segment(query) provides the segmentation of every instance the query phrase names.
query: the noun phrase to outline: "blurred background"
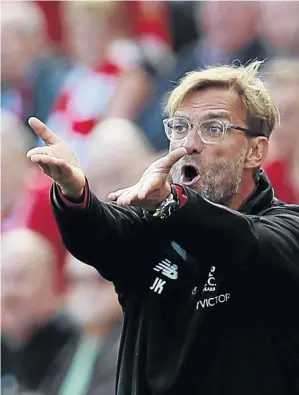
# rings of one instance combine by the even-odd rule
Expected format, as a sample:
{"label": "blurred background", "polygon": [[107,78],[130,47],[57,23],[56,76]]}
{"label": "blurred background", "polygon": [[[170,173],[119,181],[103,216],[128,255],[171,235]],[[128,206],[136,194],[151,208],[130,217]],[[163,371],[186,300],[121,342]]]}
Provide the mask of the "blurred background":
{"label": "blurred background", "polygon": [[105,201],[109,192],[136,182],[148,164],[166,152],[168,144],[162,128],[163,106],[174,83],[188,71],[209,65],[229,63],[242,64],[254,59],[265,60],[262,70],[263,76],[281,112],[281,125],[274,130],[268,160],[264,167],[275,189],[277,197],[288,203],[299,203],[299,2],[277,1],[252,2],[234,1],[75,1],[1,1],[1,305],[2,365],[1,380],[2,394],[113,395],[122,316],[114,288],[92,268],[76,260],[63,247],[51,211],[49,199],[50,180],[26,159],[27,150],[40,143],[27,125],[28,118],[34,115],[45,122],[74,148],[97,196]]}

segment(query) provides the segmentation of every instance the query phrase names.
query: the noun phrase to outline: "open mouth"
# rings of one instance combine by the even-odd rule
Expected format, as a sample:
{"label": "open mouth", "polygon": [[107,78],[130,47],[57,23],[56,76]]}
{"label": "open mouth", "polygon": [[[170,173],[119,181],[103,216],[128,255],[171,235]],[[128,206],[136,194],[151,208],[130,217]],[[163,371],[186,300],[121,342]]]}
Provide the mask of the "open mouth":
{"label": "open mouth", "polygon": [[199,177],[199,172],[197,167],[193,165],[187,164],[182,167],[181,174],[181,180],[180,178],[181,183],[187,186],[191,186],[195,184],[198,181]]}

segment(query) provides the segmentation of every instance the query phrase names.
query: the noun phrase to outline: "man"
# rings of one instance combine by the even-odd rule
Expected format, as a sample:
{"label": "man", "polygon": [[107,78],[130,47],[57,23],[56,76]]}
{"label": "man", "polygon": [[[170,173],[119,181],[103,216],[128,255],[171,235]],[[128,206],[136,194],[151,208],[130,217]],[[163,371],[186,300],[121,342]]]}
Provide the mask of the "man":
{"label": "man", "polygon": [[244,67],[223,66],[189,73],[170,95],[167,108],[170,118],[164,121],[166,134],[170,140],[170,153],[153,163],[134,186],[110,194],[111,203],[100,202],[89,190],[88,184],[73,152],[42,123],[34,118],[29,121],[31,125],[48,146],[31,150],[28,154],[32,161],[40,165],[55,182],[51,193],[54,212],[65,244],[77,258],[97,268],[105,278],[114,282],[124,311],[124,324],[118,368],[117,394],[162,395],[202,394],[207,395],[282,395],[298,394],[299,364],[299,310],[297,301],[299,296],[299,207],[285,205],[274,198],[273,191],[264,173],[259,170],[267,154],[269,136],[280,114],[257,75],[258,61]]}
{"label": "man", "polygon": [[299,3],[291,1],[286,2],[282,1],[272,2],[262,2],[258,3],[260,18],[260,23],[257,30],[270,59],[274,56],[291,57],[299,57]]}
{"label": "man", "polygon": [[[112,284],[101,277],[97,270],[77,260],[70,253],[66,260],[66,271],[68,290],[66,297],[66,310],[84,329],[84,333],[78,346],[77,356],[73,361],[72,367],[69,369],[68,378],[70,394],[75,394],[78,386],[77,374],[78,370],[78,361],[79,359],[80,378],[82,382],[81,389],[85,383],[85,390],[84,394],[89,395],[97,394],[104,395],[110,395],[114,392],[116,376],[117,358],[121,329],[121,309],[119,304]],[[97,299],[97,303],[93,302]]]}
{"label": "man", "polygon": [[[3,232],[17,226],[25,226],[29,212],[27,202],[24,198],[26,186],[26,180],[32,177],[32,173],[34,169],[31,163],[26,160],[25,154],[32,146],[32,141],[24,126],[14,114],[2,108],[0,117],[1,121],[1,144],[0,153],[2,169],[1,174],[1,231]],[[23,209],[25,205],[27,209]]]}
{"label": "man", "polygon": [[55,250],[49,241],[39,234],[27,229],[17,229],[6,232],[2,237],[1,271],[2,279],[1,289],[2,347],[2,370],[1,374],[2,388],[9,393],[14,393],[12,387],[16,386],[23,391],[36,391],[46,395],[57,393],[70,366],[81,336],[79,326],[75,325],[65,314],[61,314],[62,300],[55,290],[56,271],[55,264]]}
{"label": "man", "polygon": [[1,164],[1,232],[2,234],[13,229],[22,228],[28,228],[42,235],[52,244],[56,251],[55,262],[52,263],[56,268],[56,276],[55,285],[57,292],[62,292],[65,284],[62,273],[66,251],[61,239],[58,228],[52,213],[49,195],[49,190],[51,186],[51,180],[25,158],[26,153],[32,146],[32,141],[24,126],[21,122],[14,114],[9,111],[2,109],[1,114],[1,146],[0,150]]}
{"label": "man", "polygon": [[47,119],[56,97],[71,65],[70,60],[56,52],[52,49],[46,33],[46,23],[44,14],[36,2],[30,1],[21,2],[17,1],[1,2],[1,40],[1,106],[17,115],[22,121],[27,122],[28,116],[33,112],[42,119]]}

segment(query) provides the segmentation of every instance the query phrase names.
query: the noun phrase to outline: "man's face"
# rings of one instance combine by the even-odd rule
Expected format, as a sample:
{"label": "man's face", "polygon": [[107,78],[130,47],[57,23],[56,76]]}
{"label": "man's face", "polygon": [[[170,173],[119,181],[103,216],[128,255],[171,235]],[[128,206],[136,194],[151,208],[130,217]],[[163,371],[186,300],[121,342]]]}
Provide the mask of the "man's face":
{"label": "man's face", "polygon": [[260,33],[263,39],[267,40],[267,43],[276,48],[278,48],[289,55],[293,54],[294,55],[298,54],[299,26],[299,3],[295,1],[288,1],[287,3],[283,1],[264,1],[259,3],[261,10],[261,16]]}
{"label": "man's face", "polygon": [[208,44],[224,52],[232,52],[237,50],[251,39],[254,34],[254,30],[256,25],[257,15],[255,5],[249,2],[206,1],[208,2],[197,2],[199,10],[196,21],[199,25],[200,30],[203,32]]}
{"label": "man's face", "polygon": [[115,315],[115,310],[118,311],[118,301],[113,286],[107,281],[103,279],[95,269],[77,260],[69,254],[66,261],[66,279],[68,287],[65,302],[65,309],[73,318],[86,328],[90,326],[107,324],[110,325]]}
{"label": "man's face", "polygon": [[8,216],[12,211],[15,205],[20,198],[24,187],[26,178],[31,167],[26,160],[26,155],[22,153],[9,142],[7,142],[5,138],[2,138],[2,142],[0,150],[0,157],[2,166],[1,183],[0,182],[2,192],[1,197],[2,198],[1,205],[1,211],[2,217]]}
{"label": "man's face", "polygon": [[2,276],[1,287],[2,320],[4,329],[11,335],[15,332],[20,331],[31,326],[43,312],[43,310],[47,304],[47,299],[52,293],[52,284],[50,280],[50,273],[45,267],[45,263],[40,261],[40,265],[36,264],[32,255],[22,251],[12,252],[11,250],[8,252],[3,251],[1,272]]}
{"label": "man's face", "polygon": [[104,17],[104,13],[100,19],[98,13],[93,14],[91,10],[83,9],[74,10],[70,17],[67,21],[65,30],[66,38],[72,56],[78,61],[86,64],[91,67],[95,67],[102,58],[105,47],[110,36],[110,27],[107,23],[107,18]]}
{"label": "man's face", "polygon": [[[189,153],[173,166],[171,173],[173,182],[185,185],[197,191],[204,197],[213,202],[225,205],[229,203],[236,193],[241,182],[247,149],[247,139],[243,133],[229,128],[223,139],[216,144],[203,144],[198,133],[199,129],[194,126],[185,139],[181,141],[171,141],[170,146],[170,151],[183,145]],[[227,90],[228,89],[216,87],[194,92],[186,96],[181,105],[176,111],[175,116],[180,116],[188,118],[192,123],[200,123],[205,119],[214,119],[219,113],[218,119],[225,123],[229,123],[246,128],[246,110],[241,99],[236,92]]]}

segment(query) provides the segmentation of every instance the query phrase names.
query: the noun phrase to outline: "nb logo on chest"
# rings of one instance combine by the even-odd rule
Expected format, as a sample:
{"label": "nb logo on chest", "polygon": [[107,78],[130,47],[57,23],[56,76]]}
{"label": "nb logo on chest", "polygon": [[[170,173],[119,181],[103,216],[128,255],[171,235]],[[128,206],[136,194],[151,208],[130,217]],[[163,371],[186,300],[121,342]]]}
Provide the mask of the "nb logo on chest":
{"label": "nb logo on chest", "polygon": [[[166,259],[156,265],[153,270],[157,272],[159,272],[168,279],[175,280],[179,279],[178,278],[178,266],[174,264],[173,265],[169,259]],[[150,290],[159,294],[161,294],[163,290],[163,286],[166,284],[166,280],[164,280],[158,277],[156,277],[153,284],[150,286]]]}

